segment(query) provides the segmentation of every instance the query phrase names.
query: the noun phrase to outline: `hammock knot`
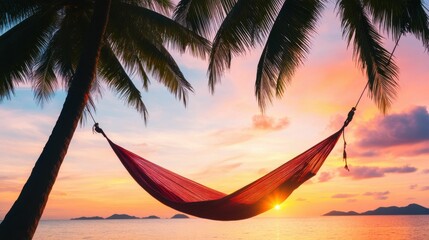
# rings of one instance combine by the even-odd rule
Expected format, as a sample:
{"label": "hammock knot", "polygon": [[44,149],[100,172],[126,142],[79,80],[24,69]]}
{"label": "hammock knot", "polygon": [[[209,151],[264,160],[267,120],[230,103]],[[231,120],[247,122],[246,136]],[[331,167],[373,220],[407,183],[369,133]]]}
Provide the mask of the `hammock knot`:
{"label": "hammock knot", "polygon": [[103,130],[100,128],[98,123],[95,123],[93,127],[93,131],[94,131],[101,134],[106,138],[107,138],[107,137]]}
{"label": "hammock knot", "polygon": [[357,108],[353,107],[352,108],[349,112],[347,118],[344,123],[343,128],[347,127],[348,125],[352,120],[355,113],[356,109]]}

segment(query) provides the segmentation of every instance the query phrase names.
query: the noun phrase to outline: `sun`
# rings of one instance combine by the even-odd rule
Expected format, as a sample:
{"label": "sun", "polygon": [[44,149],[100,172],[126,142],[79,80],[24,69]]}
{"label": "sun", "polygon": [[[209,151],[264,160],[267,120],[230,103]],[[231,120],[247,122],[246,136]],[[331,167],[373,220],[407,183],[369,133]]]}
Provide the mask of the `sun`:
{"label": "sun", "polygon": [[282,207],[278,204],[277,203],[274,207],[275,210],[280,210],[281,208]]}

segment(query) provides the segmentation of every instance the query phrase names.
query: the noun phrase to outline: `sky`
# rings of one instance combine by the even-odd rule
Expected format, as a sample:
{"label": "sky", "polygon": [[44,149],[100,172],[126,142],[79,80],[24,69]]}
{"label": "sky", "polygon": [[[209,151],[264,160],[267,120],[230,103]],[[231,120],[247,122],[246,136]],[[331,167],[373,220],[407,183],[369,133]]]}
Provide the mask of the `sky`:
{"label": "sky", "polygon": [[[350,108],[354,106],[366,82],[365,76],[352,59],[352,50],[341,36],[340,24],[332,7],[327,8],[312,40],[311,50],[304,64],[299,68],[282,98],[274,101],[262,116],[254,96],[254,82],[260,49],[256,49],[242,57],[233,59],[231,70],[226,72],[213,95],[209,93],[206,74],[207,62],[184,55],[175,54],[176,60],[195,90],[189,97],[189,102],[186,108],[155,81],[142,96],[150,112],[146,126],[140,114],[128,107],[105,87],[104,95],[97,100],[97,110],[94,116],[109,137],[116,143],[164,167],[203,184],[229,194],[258,178],[319,142],[340,128]],[[403,206],[414,203],[429,207],[429,97],[429,55],[415,36],[408,35],[402,38],[395,53],[395,60],[400,69],[398,95],[391,108],[385,116],[378,110],[374,102],[365,94],[357,110],[354,120],[346,130],[349,172],[342,167],[342,140],[338,143],[316,176],[296,190],[279,208],[264,213],[259,217],[305,217],[318,216],[332,210],[366,211],[381,206]],[[82,216],[98,216],[107,217],[115,213],[124,213],[141,217],[151,215],[169,217],[178,212],[156,201],[135,182],[118,160],[103,137],[92,132],[92,121],[88,121],[77,129],[51,194],[42,219],[65,219]],[[20,86],[13,98],[0,103],[0,214],[1,220],[17,197],[52,130],[63,103],[66,92],[58,90],[54,98],[42,107],[36,104],[30,86]],[[395,44],[386,38],[385,47],[390,51]]]}

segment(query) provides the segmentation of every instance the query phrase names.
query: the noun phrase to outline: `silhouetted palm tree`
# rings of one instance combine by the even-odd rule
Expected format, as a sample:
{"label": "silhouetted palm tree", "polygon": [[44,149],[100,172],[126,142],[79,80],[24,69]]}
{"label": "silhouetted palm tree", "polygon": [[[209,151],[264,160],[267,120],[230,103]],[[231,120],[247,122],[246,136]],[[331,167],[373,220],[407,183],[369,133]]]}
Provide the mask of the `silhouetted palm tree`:
{"label": "silhouetted palm tree", "polygon": [[166,47],[173,47],[182,52],[187,51],[204,58],[210,51],[210,42],[163,15],[169,13],[173,6],[169,0],[1,0],[0,5],[0,28],[2,32],[0,39],[0,98],[10,98],[17,84],[28,82],[32,84],[37,100],[44,101],[50,97],[61,81],[68,92],[66,99],[56,124],[21,193],[0,225],[0,239],[28,239],[32,238],[44,209],[56,177],[82,113],[91,96],[91,90],[97,90],[98,83],[101,79],[124,100],[143,114],[145,120],[147,110],[141,98],[140,92],[129,76],[134,73],[141,79],[144,89],[149,86],[149,73],[186,104],[187,94],[192,88],[185,78]]}
{"label": "silhouetted palm tree", "polygon": [[409,32],[415,35],[423,44],[425,48],[429,51],[429,34],[427,10],[422,0],[397,0],[393,1],[371,0],[240,0],[199,1],[181,0],[175,11],[175,19],[205,36],[209,36],[213,31],[217,31],[213,41],[208,72],[210,85],[212,92],[215,84],[219,82],[222,74],[229,67],[233,56],[241,55],[258,45],[262,45],[263,49],[257,68],[255,87],[255,92],[259,105],[263,111],[267,104],[272,101],[274,95],[281,96],[284,92],[286,85],[291,79],[298,66],[302,64],[310,48],[310,41],[312,36],[316,31],[317,21],[321,20],[321,13],[326,4],[335,4],[338,17],[340,18],[343,35],[349,45],[353,45],[353,55],[359,66],[365,70],[371,95],[380,109],[384,112],[390,107],[396,94],[397,82],[397,66],[389,60],[390,53],[382,47],[383,38],[378,31],[383,29],[392,37],[397,40],[402,33]]}

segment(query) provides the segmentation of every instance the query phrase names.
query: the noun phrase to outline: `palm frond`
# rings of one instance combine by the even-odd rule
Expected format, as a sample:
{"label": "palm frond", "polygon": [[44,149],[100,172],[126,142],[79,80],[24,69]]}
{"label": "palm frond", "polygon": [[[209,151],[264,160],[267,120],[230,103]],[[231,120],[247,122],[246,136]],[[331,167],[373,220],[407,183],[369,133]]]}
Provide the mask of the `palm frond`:
{"label": "palm frond", "polygon": [[215,32],[222,22],[225,17],[226,13],[229,12],[232,7],[238,0],[211,0],[205,1],[185,0],[181,0],[177,5],[175,9],[173,18],[181,24],[203,36],[208,37]]}
{"label": "palm frond", "polygon": [[429,25],[428,8],[424,6],[424,1],[418,0],[406,0],[407,5],[406,7],[409,18],[408,26],[406,24],[406,31],[411,33],[415,35],[419,40],[421,40],[427,51],[429,52]]}
{"label": "palm frond", "polygon": [[36,0],[2,0],[0,3],[0,32],[11,27],[12,27],[22,21],[36,13],[39,8],[41,2]]}
{"label": "palm frond", "polygon": [[78,63],[83,47],[83,40],[89,26],[91,13],[89,9],[85,10],[67,10],[57,30],[51,40],[49,44],[53,46],[54,49],[52,54],[57,63],[56,70],[62,78],[63,84],[67,89],[69,85]]}
{"label": "palm frond", "polygon": [[119,61],[116,57],[112,49],[106,45],[102,49],[100,55],[100,61],[98,65],[98,73],[104,80],[112,90],[114,90],[118,93],[121,98],[125,99],[126,103],[135,108],[139,112],[143,115],[145,122],[147,118],[147,110],[145,105],[142,100],[140,91],[137,88]]}
{"label": "palm frond", "polygon": [[[111,20],[117,19],[123,23],[126,20],[134,21],[134,23],[128,27],[133,27],[133,30],[149,36],[146,38],[161,37],[163,44],[183,52],[187,51],[195,56],[205,58],[210,51],[210,42],[202,37],[169,18],[151,10],[141,7],[128,4],[118,4],[113,6],[119,10],[111,14]],[[118,14],[115,16],[112,14]]]}
{"label": "palm frond", "polygon": [[394,98],[396,97],[397,79],[397,67],[390,57],[390,53],[382,47],[382,38],[370,21],[362,3],[358,0],[338,0],[337,5],[338,11],[341,18],[341,23],[343,30],[343,36],[346,37],[348,44],[353,43],[353,55],[361,67],[366,70],[370,91],[370,95],[375,101],[381,111],[385,113],[390,107]]}
{"label": "palm frond", "polygon": [[53,29],[52,27],[56,20],[57,14],[53,11],[51,12],[37,13],[27,18],[0,36],[0,52],[2,53],[0,56],[0,99],[5,97],[8,98],[13,94],[15,84],[25,82],[27,78],[31,76],[32,69],[35,62],[45,47]]}
{"label": "palm frond", "polygon": [[208,70],[210,91],[214,91],[214,87],[219,81],[224,71],[230,67],[230,63],[232,56],[242,55],[247,51],[255,46],[256,43],[261,44],[270,30],[275,19],[274,18],[281,7],[283,1],[277,0],[255,0],[253,1],[239,0],[232,8],[221,25],[214,39],[210,56],[210,61]]}
{"label": "palm frond", "polygon": [[[153,77],[162,84],[173,94],[186,105],[188,97],[188,93],[193,91],[191,84],[186,79],[175,61],[166,48],[159,43],[153,42],[140,36],[140,41],[135,42],[135,49],[137,53],[135,57],[137,63],[142,63],[146,71],[150,72]],[[140,65],[138,69],[142,69]]]}
{"label": "palm frond", "polygon": [[393,2],[391,1],[363,0],[364,4],[369,10],[374,17],[374,20],[379,23],[382,28],[397,39],[402,34],[408,32],[412,33],[421,41],[429,52],[429,24],[427,10],[422,0],[398,0]]}
{"label": "palm frond", "polygon": [[55,73],[56,62],[53,56],[54,46],[48,44],[46,49],[41,56],[34,72],[32,79],[32,83],[36,101],[38,101],[38,103],[43,105],[43,103],[51,98],[57,85],[57,79]]}
{"label": "palm frond", "polygon": [[257,73],[255,85],[255,93],[260,107],[263,111],[268,101],[271,102],[275,92],[278,97],[283,95],[286,85],[290,80],[298,66],[303,62],[310,47],[310,36],[315,32],[316,22],[320,16],[324,6],[322,1],[314,0],[287,0],[283,5],[272,28],[260,58],[257,69]]}
{"label": "palm frond", "polygon": [[169,0],[122,0],[123,3],[135,5],[141,7],[147,8],[166,15],[169,15],[174,8],[174,4]]}
{"label": "palm frond", "polygon": [[373,17],[375,22],[378,22],[381,28],[386,31],[390,34],[392,34],[394,38],[398,38],[401,34],[403,28],[408,21],[409,20],[406,8],[406,0],[389,1],[369,0],[362,0],[366,10],[367,8]]}
{"label": "palm frond", "polygon": [[[111,43],[116,54],[121,57],[121,61],[123,61],[125,66],[132,71],[137,70],[144,73],[149,72],[158,81],[162,84],[167,87],[167,89],[186,104],[188,91],[192,91],[192,87],[186,79],[175,61],[159,39],[155,38],[148,38],[141,32],[130,29],[131,31],[122,33],[119,40],[115,34],[111,34],[112,39]],[[139,62],[139,66],[135,64]],[[143,66],[146,71],[143,71]],[[154,37],[150,35],[149,37]]]}
{"label": "palm frond", "polygon": [[93,120],[94,115],[96,112],[96,106],[95,101],[92,96],[93,95],[89,95],[87,103],[83,112],[82,113],[80,120],[79,118],[79,123],[81,127],[84,126],[88,119],[89,118],[94,122],[96,121],[95,118]]}

